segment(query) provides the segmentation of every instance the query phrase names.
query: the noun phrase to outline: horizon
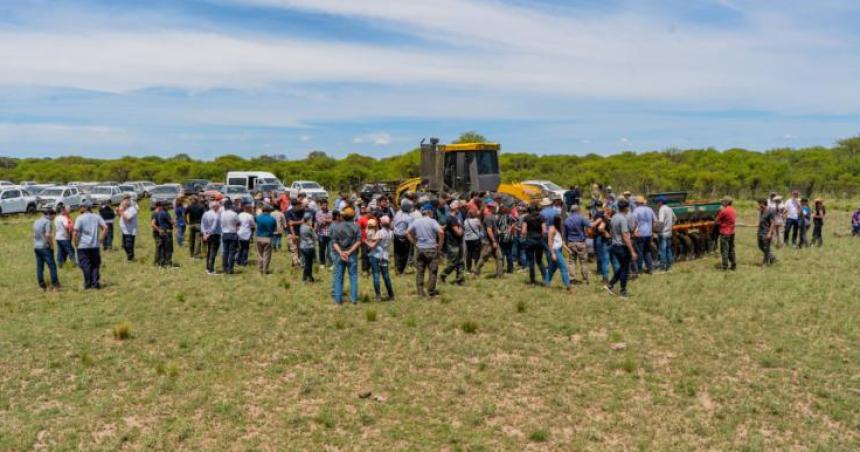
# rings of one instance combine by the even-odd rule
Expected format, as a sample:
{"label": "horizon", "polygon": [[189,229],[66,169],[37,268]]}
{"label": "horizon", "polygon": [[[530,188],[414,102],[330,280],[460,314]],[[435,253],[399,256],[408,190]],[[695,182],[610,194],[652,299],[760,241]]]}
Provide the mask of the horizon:
{"label": "horizon", "polygon": [[13,67],[0,75],[0,155],[16,158],[78,156],[105,159],[186,154],[197,160],[227,153],[247,158],[280,153],[295,161],[316,150],[340,159],[351,152],[384,159],[414,148],[422,136],[437,136],[447,143],[466,130],[476,130],[502,145],[505,152],[544,155],[609,155],[671,149],[745,149],[760,152],[781,148],[829,147],[842,138],[860,135],[860,29],[860,4],[849,0],[754,2],[727,0],[666,1],[450,0],[415,2],[313,0],[125,0],[73,0],[59,4],[45,0],[14,0],[0,5],[0,56]]}

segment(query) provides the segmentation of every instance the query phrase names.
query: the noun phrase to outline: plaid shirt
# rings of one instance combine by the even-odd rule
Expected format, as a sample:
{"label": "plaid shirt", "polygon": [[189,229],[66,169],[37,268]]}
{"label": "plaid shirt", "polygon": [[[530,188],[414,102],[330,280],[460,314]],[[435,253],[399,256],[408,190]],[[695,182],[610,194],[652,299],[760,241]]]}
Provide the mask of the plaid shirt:
{"label": "plaid shirt", "polygon": [[331,211],[327,212],[320,211],[316,211],[315,217],[315,221],[317,228],[317,235],[321,237],[328,237],[330,234],[330,228],[332,219],[332,215]]}

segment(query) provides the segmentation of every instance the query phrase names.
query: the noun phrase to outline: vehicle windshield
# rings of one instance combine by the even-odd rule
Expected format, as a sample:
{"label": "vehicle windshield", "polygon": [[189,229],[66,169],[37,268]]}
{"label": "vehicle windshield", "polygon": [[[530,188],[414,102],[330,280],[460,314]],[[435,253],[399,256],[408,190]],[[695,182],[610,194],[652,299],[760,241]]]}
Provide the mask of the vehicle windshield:
{"label": "vehicle windshield", "polygon": [[246,188],[242,186],[228,186],[227,189],[227,193],[230,194],[237,194],[248,193],[247,188]]}
{"label": "vehicle windshield", "polygon": [[96,187],[94,188],[93,188],[91,193],[94,194],[107,194],[107,195],[111,194],[111,188],[109,187]]}
{"label": "vehicle windshield", "polygon": [[302,183],[301,185],[303,189],[320,189],[321,187],[320,185],[314,182],[308,182],[306,183]]}
{"label": "vehicle windshield", "polygon": [[123,185],[119,186],[120,190],[124,192],[133,192],[135,191],[134,186],[130,185]]}
{"label": "vehicle windshield", "polygon": [[276,179],[270,178],[259,178],[258,181],[258,183],[263,184],[277,184],[280,182]]}
{"label": "vehicle windshield", "polygon": [[552,182],[548,182],[544,184],[547,189],[550,190],[556,191],[561,190],[563,190],[562,187],[561,187],[556,184]]}
{"label": "vehicle windshield", "polygon": [[58,197],[62,195],[63,190],[61,189],[44,189],[40,194],[40,196],[47,197]]}
{"label": "vehicle windshield", "polygon": [[179,192],[179,188],[178,187],[170,186],[160,186],[162,187],[157,187],[151,191],[153,192],[151,193],[162,194],[174,194]]}
{"label": "vehicle windshield", "polygon": [[220,190],[222,189],[224,185],[222,184],[213,184],[211,183],[205,186],[205,190]]}

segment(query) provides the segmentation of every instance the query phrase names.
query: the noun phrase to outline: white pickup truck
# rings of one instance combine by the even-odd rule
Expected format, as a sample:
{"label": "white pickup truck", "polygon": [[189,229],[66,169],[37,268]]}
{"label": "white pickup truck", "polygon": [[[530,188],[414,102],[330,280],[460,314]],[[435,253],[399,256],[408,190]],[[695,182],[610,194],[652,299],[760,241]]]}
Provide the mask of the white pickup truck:
{"label": "white pickup truck", "polygon": [[22,188],[15,186],[2,186],[0,189],[0,214],[27,213],[34,213],[37,207],[35,199]]}

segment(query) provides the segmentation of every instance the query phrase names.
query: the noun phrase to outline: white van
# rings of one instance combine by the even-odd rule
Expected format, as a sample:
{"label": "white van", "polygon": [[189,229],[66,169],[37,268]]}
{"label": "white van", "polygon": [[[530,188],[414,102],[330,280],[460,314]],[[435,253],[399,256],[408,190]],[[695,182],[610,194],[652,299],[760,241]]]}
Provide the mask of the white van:
{"label": "white van", "polygon": [[252,190],[259,184],[275,184],[282,185],[280,180],[270,172],[254,171],[232,171],[227,173],[226,185],[238,185],[245,186],[248,190]]}

